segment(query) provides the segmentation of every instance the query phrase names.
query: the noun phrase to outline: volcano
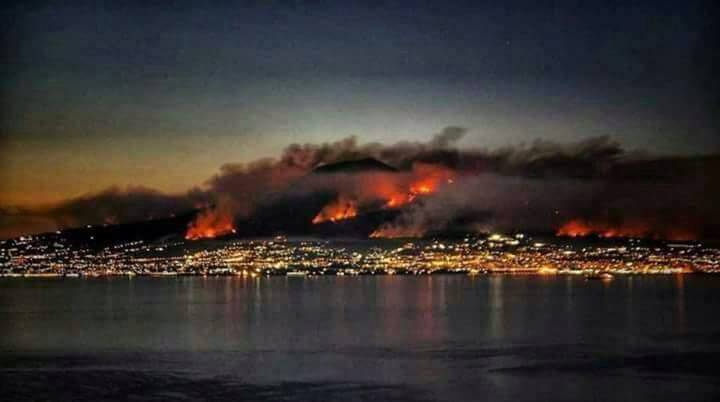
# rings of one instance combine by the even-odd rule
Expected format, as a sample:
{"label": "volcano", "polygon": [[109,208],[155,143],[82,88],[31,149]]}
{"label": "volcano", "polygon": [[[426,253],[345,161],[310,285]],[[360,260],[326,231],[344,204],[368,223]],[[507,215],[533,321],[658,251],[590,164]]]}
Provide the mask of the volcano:
{"label": "volcano", "polygon": [[314,169],[312,173],[317,174],[362,173],[395,173],[399,170],[374,158],[364,158],[355,160],[338,162],[319,166]]}
{"label": "volcano", "polygon": [[[366,238],[380,226],[395,219],[406,207],[435,192],[439,186],[450,179],[444,170],[425,166],[406,171],[402,171],[379,160],[370,157],[321,165],[288,184],[287,189],[301,189],[297,191],[282,191],[257,205],[249,215],[241,216],[213,207],[188,212],[173,219],[138,222],[122,225],[107,225],[102,231],[78,229],[72,233],[81,240],[95,244],[102,244],[130,240],[141,240],[150,241],[160,238],[183,238],[190,240],[209,238],[265,237],[274,235]],[[320,182],[325,182],[326,178],[332,183],[343,183],[339,188],[315,186]],[[335,175],[348,175],[336,181]]]}

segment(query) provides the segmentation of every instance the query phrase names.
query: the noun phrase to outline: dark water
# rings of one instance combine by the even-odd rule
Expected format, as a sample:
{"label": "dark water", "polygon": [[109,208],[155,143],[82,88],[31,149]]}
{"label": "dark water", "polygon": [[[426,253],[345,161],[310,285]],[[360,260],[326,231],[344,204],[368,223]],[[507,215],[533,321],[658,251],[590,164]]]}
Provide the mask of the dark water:
{"label": "dark water", "polygon": [[349,277],[245,279],[236,278],[0,280],[0,391],[2,400],[158,400],[383,401],[701,401],[720,400],[720,276],[621,277],[607,284],[573,277],[445,276],[423,277]]}

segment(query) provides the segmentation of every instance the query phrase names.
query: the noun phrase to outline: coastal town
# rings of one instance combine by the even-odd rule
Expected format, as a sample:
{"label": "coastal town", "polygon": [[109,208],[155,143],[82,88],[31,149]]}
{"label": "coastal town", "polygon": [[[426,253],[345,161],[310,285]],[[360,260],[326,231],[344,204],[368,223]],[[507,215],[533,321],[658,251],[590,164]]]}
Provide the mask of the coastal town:
{"label": "coastal town", "polygon": [[143,276],[166,277],[189,275],[233,275],[253,277],[274,276],[357,275],[415,275],[448,274],[480,275],[493,274],[560,275],[626,275],[711,273],[720,272],[720,249],[691,242],[676,243],[628,239],[592,242],[553,238],[541,239],[522,234],[495,234],[447,239],[395,239],[345,240],[269,238],[265,239],[218,239],[196,242],[175,239],[151,242],[127,241],[97,249],[72,244],[64,239],[62,232],[39,236],[27,236],[0,242],[0,275],[6,277],[66,277]]}

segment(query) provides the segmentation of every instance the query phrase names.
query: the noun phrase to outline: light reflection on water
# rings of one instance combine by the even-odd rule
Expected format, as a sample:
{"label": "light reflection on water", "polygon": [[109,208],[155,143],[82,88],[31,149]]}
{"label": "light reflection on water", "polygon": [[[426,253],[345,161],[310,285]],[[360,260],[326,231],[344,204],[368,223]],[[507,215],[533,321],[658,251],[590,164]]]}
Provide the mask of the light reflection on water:
{"label": "light reflection on water", "polygon": [[400,399],[423,395],[442,400],[476,400],[479,392],[493,400],[533,400],[538,397],[556,400],[579,400],[588,395],[612,399],[665,400],[682,395],[682,400],[703,400],[708,394],[715,395],[716,360],[719,355],[720,323],[712,318],[718,306],[711,301],[720,289],[720,278],[709,276],[618,277],[611,282],[587,281],[580,277],[492,276],[261,278],[154,278],[74,280],[0,280],[0,318],[3,324],[0,351],[4,351],[5,373],[30,357],[60,363],[75,355],[92,360],[90,365],[155,373],[184,372],[195,380],[200,376],[231,378],[244,384],[281,384],[289,381],[317,384],[369,384],[373,387],[401,386]]}

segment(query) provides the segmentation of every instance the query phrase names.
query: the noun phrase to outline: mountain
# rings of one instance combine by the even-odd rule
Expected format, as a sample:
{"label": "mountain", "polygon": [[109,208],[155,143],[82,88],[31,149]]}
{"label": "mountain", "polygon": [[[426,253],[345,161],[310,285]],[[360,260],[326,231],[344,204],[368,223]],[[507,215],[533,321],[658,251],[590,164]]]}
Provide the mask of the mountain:
{"label": "mountain", "polygon": [[378,172],[391,173],[399,172],[397,171],[399,170],[374,158],[364,158],[356,160],[338,162],[330,164],[325,164],[315,168],[311,173],[318,174],[356,173]]}
{"label": "mountain", "polygon": [[60,236],[70,244],[91,249],[98,249],[119,243],[140,240],[148,242],[164,238],[173,238],[182,239],[189,223],[194,220],[199,211],[191,211],[174,217],[119,224],[108,224],[94,225],[62,230],[61,234],[53,232],[37,235],[42,238],[55,238]]}

